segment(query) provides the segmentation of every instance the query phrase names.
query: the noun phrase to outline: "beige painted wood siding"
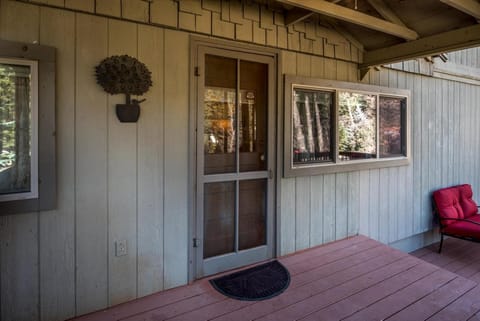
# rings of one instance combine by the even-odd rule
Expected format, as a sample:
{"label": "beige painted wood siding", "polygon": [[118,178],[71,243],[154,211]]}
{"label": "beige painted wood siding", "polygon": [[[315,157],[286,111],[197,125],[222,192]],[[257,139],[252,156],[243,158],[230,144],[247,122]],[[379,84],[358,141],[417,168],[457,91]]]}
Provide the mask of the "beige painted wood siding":
{"label": "beige painted wood siding", "polygon": [[[357,61],[361,60],[361,52],[334,32],[308,24],[286,28],[281,14],[247,2],[207,0],[201,2],[162,0],[153,2],[109,0],[84,1],[42,0],[26,2],[0,0],[0,38],[57,47],[57,155],[58,199],[57,210],[0,217],[0,320],[61,320],[187,283],[189,262],[188,208],[189,146],[189,34],[194,33],[282,48],[280,73],[357,82]],[[278,228],[278,254],[282,255],[360,233],[388,244],[431,229],[429,192],[437,187],[466,182],[472,183],[476,195],[480,195],[480,150],[476,126],[480,121],[480,91],[478,86],[384,68],[380,71],[371,71],[363,82],[412,90],[412,161],[409,166],[278,180],[277,210]],[[107,55],[128,54],[138,58],[147,65],[152,73],[153,87],[144,95],[139,122],[132,124],[119,124],[114,113],[114,105],[125,101],[122,95],[108,96],[94,81],[94,67]],[[115,243],[126,239],[128,256],[115,257]],[[278,106],[279,116],[284,111],[281,101]]]}

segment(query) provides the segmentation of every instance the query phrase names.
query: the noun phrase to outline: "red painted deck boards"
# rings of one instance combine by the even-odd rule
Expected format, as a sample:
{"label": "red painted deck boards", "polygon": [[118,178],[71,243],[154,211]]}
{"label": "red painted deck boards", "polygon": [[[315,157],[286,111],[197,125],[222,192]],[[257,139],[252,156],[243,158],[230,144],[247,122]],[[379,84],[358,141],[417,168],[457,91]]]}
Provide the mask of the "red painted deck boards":
{"label": "red painted deck boards", "polygon": [[392,321],[411,320],[429,320],[433,321],[450,320],[480,320],[480,261],[480,244],[454,239],[445,239],[442,254],[436,253],[438,244],[415,251],[411,256],[363,236],[358,236],[300,252],[279,259],[289,270],[292,276],[290,287],[282,294],[269,300],[252,302],[229,299],[214,290],[206,278],[193,284],[165,291],[75,319],[75,321],[99,321],[126,320],[130,321],[165,320],[190,321],[213,320],[219,321],[252,320],[332,320],[388,320]]}
{"label": "red painted deck boards", "polygon": [[407,286],[433,272],[437,270],[437,268],[429,264],[418,264],[373,286],[352,295],[338,302],[312,314],[301,320],[340,320],[349,316],[371,305],[389,295]]}

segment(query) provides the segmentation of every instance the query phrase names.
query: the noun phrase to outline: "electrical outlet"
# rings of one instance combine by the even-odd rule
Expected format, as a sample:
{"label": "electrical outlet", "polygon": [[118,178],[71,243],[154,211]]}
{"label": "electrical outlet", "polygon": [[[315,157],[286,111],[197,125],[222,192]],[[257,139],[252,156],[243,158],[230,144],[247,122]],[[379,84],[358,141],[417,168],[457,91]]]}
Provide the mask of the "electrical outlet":
{"label": "electrical outlet", "polygon": [[125,240],[117,240],[119,241],[115,241],[115,256],[120,257],[118,256],[123,256],[127,255],[127,241]]}

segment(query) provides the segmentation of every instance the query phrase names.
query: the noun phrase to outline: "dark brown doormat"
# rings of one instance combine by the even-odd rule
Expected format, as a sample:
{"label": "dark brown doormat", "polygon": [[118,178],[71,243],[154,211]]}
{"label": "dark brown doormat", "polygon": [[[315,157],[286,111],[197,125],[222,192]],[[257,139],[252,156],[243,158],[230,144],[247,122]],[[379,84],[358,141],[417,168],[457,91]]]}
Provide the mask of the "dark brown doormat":
{"label": "dark brown doormat", "polygon": [[290,281],[290,275],[287,269],[281,264],[277,260],[270,262],[224,276],[209,281],[216,290],[229,297],[240,300],[252,301],[265,300],[277,296],[288,288]]}

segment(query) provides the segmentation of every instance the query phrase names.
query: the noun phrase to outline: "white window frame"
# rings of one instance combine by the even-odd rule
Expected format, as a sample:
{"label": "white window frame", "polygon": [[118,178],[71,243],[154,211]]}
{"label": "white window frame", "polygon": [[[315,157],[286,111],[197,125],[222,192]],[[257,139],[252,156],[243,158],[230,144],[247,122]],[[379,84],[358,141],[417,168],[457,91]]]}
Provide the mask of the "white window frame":
{"label": "white window frame", "polygon": [[31,90],[30,95],[30,104],[31,110],[30,129],[31,127],[30,138],[31,143],[30,150],[30,176],[30,191],[26,192],[5,194],[0,194],[0,202],[16,200],[32,199],[37,198],[39,194],[38,191],[38,82],[38,62],[34,60],[21,59],[5,58],[0,57],[0,63],[3,64],[30,66],[30,86]]}
{"label": "white window frame", "polygon": [[[345,172],[387,167],[404,166],[410,164],[411,154],[411,106],[410,91],[408,90],[355,83],[285,75],[284,89],[285,93],[284,146],[284,177],[308,176],[341,172]],[[333,147],[332,145],[332,161],[314,163],[298,164],[293,164],[293,152],[292,148],[293,134],[293,117],[294,93],[295,89],[303,89],[333,92],[334,98],[334,106],[331,118]],[[338,123],[338,95],[340,91],[345,91],[357,93],[377,95],[377,117],[376,115],[377,129],[376,137],[377,154],[376,158],[342,161],[338,159],[339,152]],[[379,110],[380,96],[385,97],[393,97],[406,98],[406,113],[402,131],[405,131],[405,156],[380,158],[379,143]]]}

